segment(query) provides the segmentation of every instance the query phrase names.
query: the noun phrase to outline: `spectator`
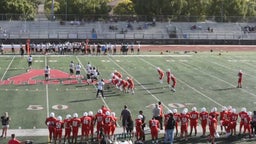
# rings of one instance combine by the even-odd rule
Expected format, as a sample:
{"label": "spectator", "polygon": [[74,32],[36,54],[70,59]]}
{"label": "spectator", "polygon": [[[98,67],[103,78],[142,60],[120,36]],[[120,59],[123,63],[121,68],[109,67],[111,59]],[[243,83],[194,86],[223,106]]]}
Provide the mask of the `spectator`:
{"label": "spectator", "polygon": [[12,133],[11,138],[8,142],[8,144],[21,144],[21,142],[17,139],[16,138],[15,134],[13,134]]}
{"label": "spectator", "polygon": [[170,144],[173,144],[174,134],[174,128],[176,123],[173,117],[173,115],[172,111],[169,111],[168,114],[169,114],[169,118],[168,118],[165,130],[165,138],[164,140],[165,144],[167,144],[167,140],[169,140]]}
{"label": "spectator", "polygon": [[8,115],[8,112],[5,112],[3,116],[1,116],[2,124],[2,133],[1,137],[2,137],[6,138],[8,127],[9,129],[9,125],[10,119]]}
{"label": "spectator", "polygon": [[141,111],[140,109],[139,114],[142,115],[142,120],[141,118],[142,122],[142,141],[145,141],[145,131],[144,130],[146,125],[145,121],[146,119],[145,114],[144,116],[142,109]]}
{"label": "spectator", "polygon": [[127,125],[126,130],[127,134],[132,134],[133,133],[134,123],[132,119],[131,115],[130,115],[127,120]]}
{"label": "spectator", "polygon": [[122,121],[123,133],[127,132],[126,131],[128,119],[131,118],[131,113],[127,106],[128,105],[124,105],[124,108],[121,113],[120,120]]}

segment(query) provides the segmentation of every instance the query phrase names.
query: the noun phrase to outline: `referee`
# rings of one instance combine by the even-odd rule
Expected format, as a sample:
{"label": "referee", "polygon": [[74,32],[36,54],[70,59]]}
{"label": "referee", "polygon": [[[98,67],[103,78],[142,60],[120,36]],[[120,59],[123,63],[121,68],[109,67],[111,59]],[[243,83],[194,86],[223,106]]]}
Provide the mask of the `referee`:
{"label": "referee", "polygon": [[102,97],[102,98],[106,99],[105,98],[103,91],[103,88],[105,84],[103,79],[100,79],[102,80],[98,82],[97,85],[97,92],[96,97],[98,100],[99,96],[98,96],[100,92]]}
{"label": "referee", "polygon": [[28,70],[32,68],[32,62],[33,60],[32,55],[29,55],[27,62],[28,60]]}

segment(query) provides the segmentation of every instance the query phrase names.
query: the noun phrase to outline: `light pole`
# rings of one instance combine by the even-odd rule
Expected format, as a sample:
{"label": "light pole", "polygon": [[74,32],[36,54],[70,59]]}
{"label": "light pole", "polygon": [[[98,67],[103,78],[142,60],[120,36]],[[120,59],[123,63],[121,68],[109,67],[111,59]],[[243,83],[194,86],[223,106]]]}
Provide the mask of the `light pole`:
{"label": "light pole", "polygon": [[55,19],[54,12],[54,0],[52,0],[52,5],[51,9],[52,15],[52,21],[56,20]]}
{"label": "light pole", "polygon": [[68,9],[68,0],[66,0],[65,15],[65,21],[67,21],[67,17]]}

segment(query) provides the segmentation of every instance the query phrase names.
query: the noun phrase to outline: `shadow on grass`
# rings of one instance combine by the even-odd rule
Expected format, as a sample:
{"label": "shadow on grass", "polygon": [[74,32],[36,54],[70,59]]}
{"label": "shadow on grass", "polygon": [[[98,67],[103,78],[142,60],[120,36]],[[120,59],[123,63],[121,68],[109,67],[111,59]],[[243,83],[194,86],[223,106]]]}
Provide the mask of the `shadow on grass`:
{"label": "shadow on grass", "polygon": [[96,100],[96,95],[95,98],[91,99],[93,98],[89,99],[85,99],[79,100],[69,101],[69,103],[76,103],[83,102]]}
{"label": "shadow on grass", "polygon": [[216,91],[224,91],[236,89],[238,88],[234,87],[229,87],[231,88],[227,88],[215,89],[212,90]]}

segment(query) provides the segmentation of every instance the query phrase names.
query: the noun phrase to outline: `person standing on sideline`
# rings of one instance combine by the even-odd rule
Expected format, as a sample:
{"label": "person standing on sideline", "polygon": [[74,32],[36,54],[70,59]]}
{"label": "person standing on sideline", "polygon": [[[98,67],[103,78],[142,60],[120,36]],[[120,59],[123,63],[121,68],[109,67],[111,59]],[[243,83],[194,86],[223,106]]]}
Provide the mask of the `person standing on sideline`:
{"label": "person standing on sideline", "polygon": [[27,62],[28,60],[28,70],[26,71],[29,71],[32,67],[32,62],[33,60],[32,55],[29,55]]}
{"label": "person standing on sideline", "polygon": [[47,65],[44,71],[45,73],[45,79],[46,81],[50,79],[50,67],[48,66]]}
{"label": "person standing on sideline", "polygon": [[155,118],[156,121],[157,119],[160,125],[161,118],[160,117],[161,110],[158,104],[155,104],[155,108],[152,110],[153,118]]}
{"label": "person standing on sideline", "polygon": [[8,127],[9,129],[9,123],[11,119],[9,118],[8,113],[9,112],[5,112],[3,116],[1,116],[2,126],[2,133],[1,137],[2,137],[6,138]]}
{"label": "person standing on sideline", "polygon": [[127,122],[130,117],[131,117],[131,113],[127,106],[128,105],[124,105],[124,109],[122,111],[120,117],[121,122],[122,120],[123,133],[125,133],[126,132]]}
{"label": "person standing on sideline", "polygon": [[99,93],[101,93],[102,98],[106,99],[105,98],[103,91],[103,88],[105,84],[103,79],[100,80],[102,81],[97,82],[97,91],[96,98],[100,97],[99,96],[98,97]]}
{"label": "person standing on sideline", "polygon": [[22,142],[21,142],[17,139],[16,138],[15,134],[11,134],[11,138],[8,142],[8,144],[22,144]]}
{"label": "person standing on sideline", "polygon": [[163,130],[163,116],[164,118],[163,106],[159,100],[158,104],[160,109],[160,118],[159,116],[160,129]]}
{"label": "person standing on sideline", "polygon": [[237,88],[242,88],[242,79],[243,73],[241,69],[238,73],[238,84]]}
{"label": "person standing on sideline", "polygon": [[141,121],[142,119],[142,140],[144,143],[145,139],[145,130],[144,130],[146,126],[146,122],[145,124],[146,120],[146,119],[145,115],[144,115],[142,110],[140,110],[139,113],[142,117]]}
{"label": "person standing on sideline", "polygon": [[174,129],[176,121],[174,120],[172,111],[169,111],[169,116],[165,129],[165,134],[164,143],[167,144],[168,139],[170,143],[171,144],[173,144],[174,136]]}
{"label": "person standing on sideline", "polygon": [[74,73],[75,65],[73,61],[71,61],[69,65],[69,69],[70,75],[71,77]]}
{"label": "person standing on sideline", "polygon": [[45,123],[47,125],[49,133],[49,139],[50,141],[49,142],[51,143],[54,136],[55,126],[55,124],[57,120],[55,117],[55,115],[52,111],[49,116],[49,117],[46,118]]}

